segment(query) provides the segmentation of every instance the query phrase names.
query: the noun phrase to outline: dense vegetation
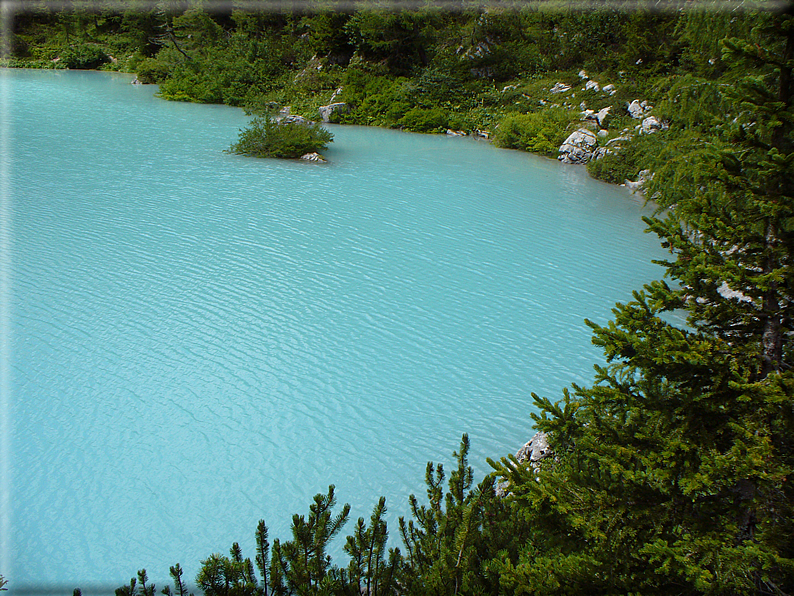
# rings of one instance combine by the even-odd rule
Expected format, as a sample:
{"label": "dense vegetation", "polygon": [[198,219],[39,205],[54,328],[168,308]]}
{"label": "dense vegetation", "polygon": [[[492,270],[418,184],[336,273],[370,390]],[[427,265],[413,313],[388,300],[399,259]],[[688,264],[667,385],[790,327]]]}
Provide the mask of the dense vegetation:
{"label": "dense vegetation", "polygon": [[253,119],[248,128],[241,131],[238,141],[231,146],[230,152],[238,154],[259,157],[297,158],[308,153],[316,152],[327,148],[327,144],[332,141],[333,135],[317,123],[289,122],[278,121],[266,114]]}
{"label": "dense vegetation", "polygon": [[[489,129],[502,145],[552,154],[571,123],[579,127],[579,102],[596,111],[611,105],[608,138],[634,129],[625,103],[645,97],[669,128],[625,141],[624,148],[591,163],[594,173],[616,181],[649,167],[655,174],[647,189],[661,210],[646,222],[670,251],[666,281],[653,282],[614,309],[614,320],[605,326],[589,323],[608,363],[597,368],[593,385],[564,391],[560,402],[536,396],[535,428],[548,433],[553,454],[534,467],[510,457],[491,462],[495,473],[475,485],[467,459],[468,439],[464,436],[448,481],[442,466],[427,464],[427,501],[410,496],[410,518],[399,521],[402,550],[386,547],[385,501],[377,503],[369,520],[358,519],[344,545],[349,562],[335,565],[327,555],[328,544],[348,523],[349,506],[337,510],[333,488],[315,497],[307,515],[293,515],[291,539],[270,541],[264,521],[255,530],[257,548],[252,561],[235,545],[202,561],[196,582],[205,594],[789,594],[794,593],[794,356],[792,349],[794,214],[794,3],[788,1],[755,11],[621,12],[614,7],[584,13],[544,1],[455,12],[370,10],[212,13],[164,2],[138,12],[31,11],[17,19],[13,40],[17,64],[89,63],[97,46],[119,54],[115,67],[135,70],[140,78],[159,82],[163,98],[223,102],[261,112],[284,103],[310,117],[338,89],[351,111],[336,116],[340,121],[403,127],[410,130]],[[582,92],[581,68],[616,86],[615,95],[592,89]],[[154,594],[143,571],[117,594]],[[182,569],[175,564],[166,593],[186,593]],[[675,311],[687,314],[687,327],[674,327],[665,315]],[[509,481],[507,497],[496,496],[496,478]],[[549,94],[557,81],[573,87],[567,93]]]}
{"label": "dense vegetation", "polygon": [[[501,147],[521,149],[554,157],[568,134],[584,124],[605,131],[598,144],[606,149],[610,140],[626,136],[626,140],[609,146],[610,152],[590,165],[593,175],[616,183],[635,179],[640,170],[651,168],[661,145],[691,123],[678,119],[671,90],[687,77],[722,82],[728,71],[718,43],[725,36],[747,36],[754,24],[749,12],[715,12],[711,2],[702,10],[655,12],[656,4],[622,13],[620,0],[601,10],[579,11],[558,0],[508,0],[483,7],[462,3],[456,12],[428,7],[409,11],[390,11],[387,4],[366,0],[342,3],[343,10],[335,10],[335,0],[301,2],[293,10],[255,11],[251,2],[223,3],[223,10],[212,10],[212,2],[175,0],[143,1],[110,2],[75,0],[63,3],[29,2],[30,8],[16,15],[10,37],[10,65],[46,68],[95,68],[134,72],[142,83],[158,83],[160,96],[172,100],[229,104],[262,115],[289,104],[293,113],[317,121],[319,106],[343,101],[348,108],[332,113],[331,122],[385,126],[418,132],[481,131]],[[652,114],[669,121],[670,128],[648,136],[634,133],[638,121],[629,115],[625,106],[634,99],[647,100],[657,108]],[[608,119],[598,125],[581,122],[583,110],[597,111],[610,107]],[[587,89],[579,73],[584,69],[596,86]],[[566,92],[551,92],[558,82],[570,87]],[[690,100],[705,102],[717,99],[700,95]]]}

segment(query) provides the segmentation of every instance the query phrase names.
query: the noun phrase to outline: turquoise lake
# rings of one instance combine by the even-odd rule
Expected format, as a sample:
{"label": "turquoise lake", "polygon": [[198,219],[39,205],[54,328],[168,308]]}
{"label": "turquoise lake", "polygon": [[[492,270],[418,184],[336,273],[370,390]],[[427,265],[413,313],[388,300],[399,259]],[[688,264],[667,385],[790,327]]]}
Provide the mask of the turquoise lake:
{"label": "turquoise lake", "polygon": [[[666,255],[639,218],[651,211],[626,189],[593,181],[583,168],[493,147],[485,141],[336,125],[327,164],[255,159],[223,153],[249,119],[237,108],[166,102],[154,97],[156,88],[130,85],[131,74],[1,70],[2,202],[2,437],[0,571],[18,592],[112,592],[144,567],[161,589],[178,561],[192,580],[202,560],[239,542],[245,555],[253,557],[255,524],[265,518],[272,538],[288,539],[292,513],[306,514],[312,497],[334,483],[339,503],[351,503],[351,518],[368,517],[380,494],[387,496],[392,543],[398,546],[396,518],[409,513],[408,494],[425,497],[423,478],[426,461],[442,462],[450,469],[463,432],[472,440],[471,462],[479,478],[490,470],[484,460],[514,452],[533,435],[531,392],[557,398],[570,383],[589,383],[600,355],[583,320],[608,321],[614,302],[631,300],[631,291],[663,274],[650,260]],[[339,541],[334,560],[346,565]]]}

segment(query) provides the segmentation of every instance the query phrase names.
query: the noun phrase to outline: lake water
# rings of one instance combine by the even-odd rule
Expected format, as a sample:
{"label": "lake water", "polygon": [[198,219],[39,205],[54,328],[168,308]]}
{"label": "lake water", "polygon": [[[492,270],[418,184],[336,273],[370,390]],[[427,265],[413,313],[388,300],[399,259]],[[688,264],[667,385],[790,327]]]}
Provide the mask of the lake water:
{"label": "lake water", "polygon": [[532,435],[530,391],[555,398],[570,382],[587,383],[599,358],[583,318],[606,322],[613,304],[662,273],[650,260],[664,255],[655,237],[644,233],[642,202],[627,191],[590,180],[583,168],[493,147],[483,141],[336,125],[327,164],[252,159],[224,153],[248,118],[236,108],[164,102],[154,97],[155,88],[129,85],[131,76],[86,72],[0,71],[2,106],[2,443],[0,570],[16,593],[97,588],[111,592],[144,567],[162,588],[170,565],[179,562],[192,579],[202,559],[237,542],[253,558],[255,523],[264,517],[274,537],[288,539],[292,513],[306,513],[312,496],[335,483],[339,502],[352,504],[352,518],[368,517],[380,494],[386,495],[392,536],[412,492],[424,498],[423,469],[428,460],[451,463],[463,432],[472,439],[471,461],[479,477],[489,471],[484,458],[514,452]]}

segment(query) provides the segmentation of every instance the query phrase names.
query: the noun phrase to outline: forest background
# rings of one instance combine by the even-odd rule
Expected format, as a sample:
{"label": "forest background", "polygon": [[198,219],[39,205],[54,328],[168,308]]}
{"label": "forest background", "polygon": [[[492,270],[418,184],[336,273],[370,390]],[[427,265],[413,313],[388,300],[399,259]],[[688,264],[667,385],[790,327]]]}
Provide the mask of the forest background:
{"label": "forest background", "polygon": [[[548,434],[551,455],[533,463],[510,456],[491,462],[494,473],[475,485],[467,459],[468,439],[464,436],[448,480],[442,465],[427,464],[427,501],[410,496],[411,517],[398,523],[402,548],[388,546],[382,499],[368,521],[359,518],[343,547],[350,560],[341,566],[327,556],[328,543],[347,525],[349,506],[335,511],[333,488],[315,497],[308,514],[292,516],[292,537],[270,543],[264,521],[256,529],[257,550],[251,560],[234,544],[228,554],[209,554],[195,580],[204,594],[794,594],[794,411],[792,365],[792,249],[794,242],[794,118],[792,79],[794,64],[794,4],[790,2],[742,2],[594,3],[583,6],[552,0],[483,3],[463,2],[403,7],[378,2],[224,3],[134,0],[111,2],[75,0],[61,3],[31,2],[12,15],[3,61],[6,66],[134,71],[141,82],[158,83],[164,99],[229,104],[263,116],[290,106],[293,112],[316,120],[319,106],[335,102],[347,104],[331,121],[392,127],[419,132],[463,131],[492,137],[497,145],[554,156],[571,131],[588,127],[605,151],[587,165],[593,176],[619,183],[649,169],[645,190],[660,210],[645,221],[669,251],[665,281],[653,282],[614,309],[614,320],[603,327],[588,322],[608,364],[597,367],[593,386],[565,389],[559,401],[536,395],[535,428]],[[143,570],[117,594],[154,594]],[[186,581],[178,564],[170,568],[174,584],[161,592],[185,594]],[[645,101],[641,120],[653,116],[659,125],[646,130],[627,106]],[[673,310],[687,313],[687,327],[677,329],[664,316]],[[499,497],[496,480],[507,483]]]}

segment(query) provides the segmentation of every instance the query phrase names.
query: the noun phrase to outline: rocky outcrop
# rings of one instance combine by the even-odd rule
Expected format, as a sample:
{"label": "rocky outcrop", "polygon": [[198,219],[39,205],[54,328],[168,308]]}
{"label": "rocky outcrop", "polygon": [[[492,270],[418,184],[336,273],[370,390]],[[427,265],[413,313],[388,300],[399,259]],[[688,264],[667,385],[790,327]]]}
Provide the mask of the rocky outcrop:
{"label": "rocky outcrop", "polygon": [[562,163],[573,164],[582,164],[586,163],[591,159],[594,149],[597,144],[597,137],[593,132],[585,128],[581,128],[571,134],[560,147],[558,158]]}
{"label": "rocky outcrop", "polygon": [[281,118],[276,118],[277,121],[282,124],[295,124],[306,125],[306,126],[314,124],[314,121],[309,120],[299,115],[288,115]]}
{"label": "rocky outcrop", "polygon": [[519,463],[524,463],[529,462],[533,468],[538,468],[537,462],[548,457],[551,452],[548,443],[548,435],[543,432],[539,432],[534,435],[532,439],[523,446],[515,455]]}
{"label": "rocky outcrop", "polygon": [[[548,435],[543,432],[537,432],[530,440],[516,452],[515,457],[517,461],[520,465],[528,465],[535,473],[539,469],[540,461],[547,458],[552,454],[548,442]],[[497,496],[502,497],[506,496],[509,492],[509,482],[502,482],[497,485],[496,492]]]}
{"label": "rocky outcrop", "polygon": [[345,113],[349,112],[349,107],[347,103],[341,102],[336,102],[318,108],[320,114],[323,122],[329,122],[332,114],[336,112]]}

